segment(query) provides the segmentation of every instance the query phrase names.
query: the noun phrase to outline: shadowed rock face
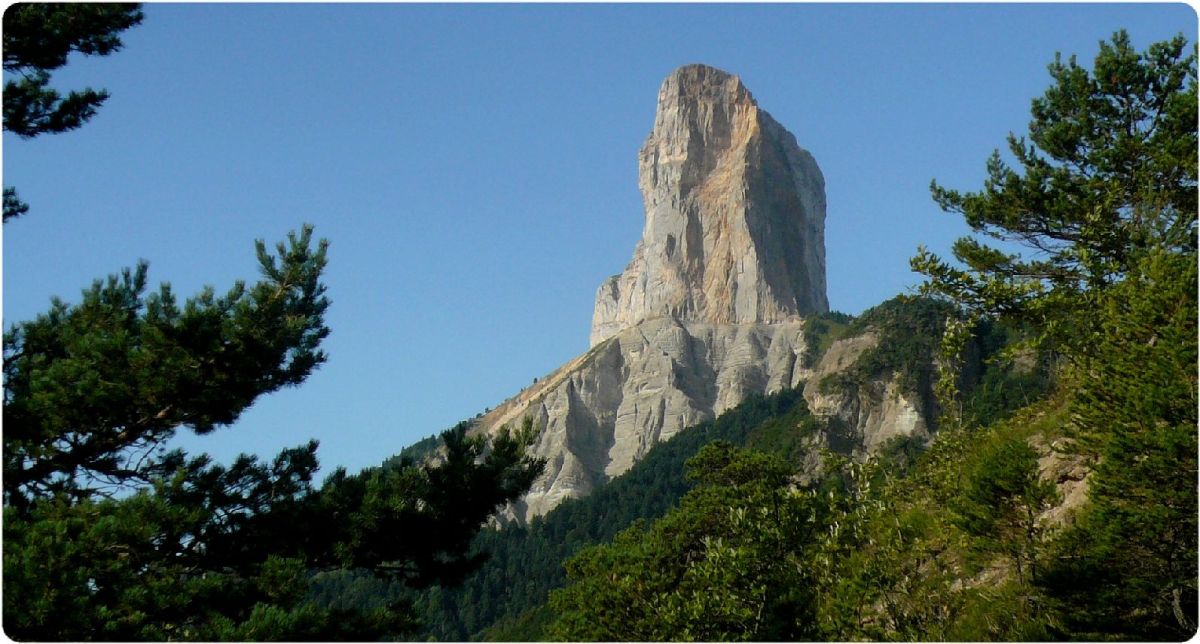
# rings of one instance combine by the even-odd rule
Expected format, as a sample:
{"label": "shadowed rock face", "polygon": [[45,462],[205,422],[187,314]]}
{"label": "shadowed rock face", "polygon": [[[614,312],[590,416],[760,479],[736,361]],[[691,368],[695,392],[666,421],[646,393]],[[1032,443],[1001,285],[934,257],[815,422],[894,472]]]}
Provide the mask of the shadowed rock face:
{"label": "shadowed rock face", "polygon": [[797,146],[795,138],[759,107],[737,77],[701,64],[679,68],[665,80],[659,92],[655,124],[639,155],[639,181],[647,214],[643,235],[625,272],[605,280],[598,290],[591,334],[592,346],[646,320],[669,316],[684,321],[727,324],[780,322],[827,309],[824,251],[825,194],[823,177],[811,155]]}
{"label": "shadowed rock face", "polygon": [[840,417],[846,439],[869,451],[887,436],[926,432],[919,401],[909,402],[887,377],[855,391],[820,393],[815,379],[849,367],[874,341],[873,336],[839,341],[813,369],[802,367],[804,315],[827,310],[824,252],[824,179],[811,155],[797,146],[795,138],[758,107],[738,78],[707,66],[690,65],[672,72],[660,89],[654,127],[639,155],[640,181],[646,212],[644,233],[625,272],[604,281],[597,294],[589,350],[480,418],[474,430],[492,433],[530,417],[540,431],[532,452],[547,459],[547,469],[523,500],[507,510],[508,517],[523,520],[546,513],[567,498],[583,496],[628,469],[658,442],[733,407],[752,393],[769,393],[806,383],[804,394],[815,414]]}

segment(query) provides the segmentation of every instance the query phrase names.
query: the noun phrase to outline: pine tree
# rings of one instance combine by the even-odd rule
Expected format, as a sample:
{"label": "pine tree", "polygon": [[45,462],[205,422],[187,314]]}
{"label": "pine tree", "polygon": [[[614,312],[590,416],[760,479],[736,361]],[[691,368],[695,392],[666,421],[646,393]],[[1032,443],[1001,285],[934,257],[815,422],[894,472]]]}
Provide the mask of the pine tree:
{"label": "pine tree", "polygon": [[1105,301],[1105,315],[1095,357],[1087,361],[1088,378],[1072,405],[1072,427],[1081,447],[1096,460],[1090,495],[1092,502],[1053,554],[1045,583],[1048,590],[1064,602],[1073,627],[1091,636],[1151,640],[1187,640],[1197,629],[1197,515],[1197,405],[1197,256],[1159,252],[1151,254]]}
{"label": "pine tree", "polygon": [[285,450],[269,462],[245,455],[226,466],[163,447],[180,429],[204,434],[229,425],[259,396],[300,383],[324,361],[325,312],[329,304],[321,278],[328,246],[306,227],[271,254],[260,241],[257,248],[263,278],[252,286],[239,283],[219,298],[210,287],[180,306],[167,284],[146,296],[147,266],[94,283],[77,306],[55,300],[49,312],[13,328],[4,338],[4,628],[18,640],[155,640],[370,639],[412,631],[415,611],[403,597],[390,605],[356,609],[320,607],[307,596],[314,572],[359,569],[414,588],[456,583],[480,564],[484,555],[469,552],[469,542],[494,511],[524,494],[543,465],[524,453],[533,429],[500,434],[492,440],[467,436],[466,424],[445,432],[438,465],[403,460],[354,475],[338,469],[317,487],[317,442]]}
{"label": "pine tree", "polygon": [[1039,478],[1037,454],[1027,442],[1020,438],[1009,438],[989,445],[966,471],[965,484],[961,494],[953,503],[957,524],[974,538],[977,548],[1003,553],[1012,559],[1019,583],[1024,584],[1037,577],[1036,561],[1045,531],[1039,515],[1058,500],[1054,484]]}
{"label": "pine tree", "polygon": [[[1010,150],[1022,168],[1018,173],[993,154],[983,191],[964,194],[933,185],[934,198],[948,211],[961,214],[976,233],[1024,246],[1034,254],[1028,259],[987,246],[974,237],[958,240],[953,253],[967,268],[959,269],[922,249],[912,266],[929,277],[926,290],[945,296],[977,316],[993,316],[1034,329],[1070,363],[1063,371],[1072,416],[1063,428],[1075,439],[1069,443],[1092,463],[1087,505],[1080,509],[1076,523],[1047,546],[1045,558],[1021,555],[1041,567],[1035,581],[1059,612],[1066,630],[1086,638],[1185,639],[1195,634],[1197,602],[1197,300],[1197,60],[1181,36],[1136,53],[1123,30],[1101,46],[1091,71],[1060,57],[1049,67],[1055,83],[1033,105],[1028,141],[1009,136]],[[1029,455],[1018,455],[1019,445],[978,480],[1015,481],[1017,486],[975,486],[963,507],[964,527],[981,535],[1000,525],[1009,492],[1028,488]]]}
{"label": "pine tree", "polygon": [[[96,3],[22,3],[10,6],[5,10],[3,20],[3,68],[11,77],[4,85],[3,128],[24,138],[69,131],[80,127],[94,116],[109,95],[107,91],[88,88],[69,92],[65,97],[50,86],[51,72],[65,66],[71,53],[105,56],[122,48],[121,32],[140,23],[143,15],[138,4]],[[3,221],[7,221],[28,212],[28,205],[20,200],[14,188],[4,187]]]}
{"label": "pine tree", "polygon": [[309,226],[270,255],[261,240],[256,247],[263,279],[250,287],[240,281],[220,297],[210,288],[180,305],[169,284],[146,296],[148,264],[93,283],[76,306],[54,298],[50,310],[33,321],[17,324],[4,335],[4,503],[23,508],[37,499],[61,495],[80,500],[101,493],[110,495],[129,485],[138,485],[165,474],[159,448],[183,425],[201,435],[230,424],[259,396],[301,382],[327,358],[318,345],[329,333],[323,318],[329,303],[320,277],[326,262],[326,241],[313,246]]}
{"label": "pine tree", "polygon": [[[1095,294],[1124,278],[1142,254],[1157,246],[1176,252],[1196,251],[1197,185],[1196,58],[1182,36],[1152,45],[1142,54],[1134,50],[1127,33],[1120,31],[1102,45],[1090,72],[1070,57],[1065,63],[1059,55],[1048,68],[1055,83],[1033,103],[1028,139],[1009,134],[1008,146],[1020,169],[1011,168],[996,151],[987,162],[987,177],[982,191],[965,193],[931,184],[934,199],[945,211],[961,215],[977,236],[961,238],[953,245],[953,254],[966,268],[960,269],[923,248],[912,261],[913,269],[930,277],[926,290],[946,296],[975,312],[1029,321],[1053,344],[1084,352],[1089,346]],[[986,238],[1021,247],[1027,256],[987,245]]]}

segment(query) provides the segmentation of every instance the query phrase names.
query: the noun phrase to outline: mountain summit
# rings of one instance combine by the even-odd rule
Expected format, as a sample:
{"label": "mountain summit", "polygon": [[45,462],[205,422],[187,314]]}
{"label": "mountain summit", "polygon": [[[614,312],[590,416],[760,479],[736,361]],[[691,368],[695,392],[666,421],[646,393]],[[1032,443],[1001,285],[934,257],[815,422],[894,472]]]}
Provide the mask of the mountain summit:
{"label": "mountain summit", "polygon": [[532,452],[547,459],[546,471],[507,515],[520,520],[546,513],[567,498],[581,497],[626,471],[659,442],[741,403],[747,396],[803,386],[808,407],[817,415],[838,416],[847,440],[868,451],[895,435],[925,435],[924,404],[900,389],[891,374],[851,388],[822,389],[817,383],[846,369],[879,342],[874,333],[834,341],[819,360],[806,359],[805,317],[828,310],[824,258],[825,182],[812,156],[758,105],[736,76],[702,65],[688,65],[673,72],[660,87],[654,127],[639,154],[640,184],[647,212],[644,232],[625,271],[606,280],[598,290],[589,350],[479,418],[472,431],[492,433],[530,419],[539,430]]}
{"label": "mountain summit", "polygon": [[798,146],[794,136],[760,108],[738,77],[702,64],[681,67],[666,78],[659,92],[654,126],[639,154],[639,183],[647,213],[644,232],[625,271],[604,281],[597,292],[591,335],[593,346],[623,330],[658,317],[717,324],[773,323],[828,310],[824,255],[825,194],[823,177],[812,155]]}

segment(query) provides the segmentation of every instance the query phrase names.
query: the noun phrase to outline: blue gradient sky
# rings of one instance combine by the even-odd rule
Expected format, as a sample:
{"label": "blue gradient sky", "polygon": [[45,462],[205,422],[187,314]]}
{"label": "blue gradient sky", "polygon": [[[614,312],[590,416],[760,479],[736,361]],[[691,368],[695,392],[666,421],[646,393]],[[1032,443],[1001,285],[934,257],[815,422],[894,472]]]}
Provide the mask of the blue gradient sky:
{"label": "blue gradient sky", "polygon": [[760,103],[815,156],[827,180],[828,297],[833,308],[855,314],[918,283],[906,262],[920,243],[943,253],[964,228],[929,200],[929,180],[960,188],[979,187],[988,154],[1028,123],[1029,102],[1049,85],[1046,67],[1058,50],[1090,63],[1100,41],[1125,26],[1139,49],[1181,32],[1195,43],[1197,15],[1184,4],[1068,5],[169,5],[147,5],[145,22],[127,33],[125,50],[106,58],[77,59],[54,77],[58,87],[105,86],[113,96],[93,121],[77,132],[25,141],[3,134],[4,185],[15,185],[33,211],[3,228],[4,326],[44,311],[52,294],[74,301],[90,281],[147,258],[153,281],[170,281],[181,296],[255,275],[253,239],[277,240],[306,221],[330,241],[328,362],[302,386],[260,399],[234,427],[180,442],[227,460],[241,451],[267,456],[316,436],[326,471],[339,464],[355,471],[501,401],[586,349],[595,287],[628,262],[643,222],[635,155],[651,126],[659,83],[676,66],[700,61],[739,74]]}

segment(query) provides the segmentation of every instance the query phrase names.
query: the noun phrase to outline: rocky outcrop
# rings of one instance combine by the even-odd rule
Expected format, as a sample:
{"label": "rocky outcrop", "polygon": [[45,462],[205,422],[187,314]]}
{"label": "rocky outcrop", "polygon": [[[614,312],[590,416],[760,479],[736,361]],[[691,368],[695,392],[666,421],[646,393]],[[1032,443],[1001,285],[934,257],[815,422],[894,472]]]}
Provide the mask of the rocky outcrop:
{"label": "rocky outcrop", "polygon": [[527,417],[541,430],[532,451],[548,460],[546,470],[523,500],[509,511],[509,517],[520,520],[546,513],[567,498],[579,498],[628,469],[658,442],[735,406],[752,393],[768,393],[799,385],[813,413],[833,421],[839,431],[825,439],[842,451],[870,453],[895,436],[930,437],[922,399],[900,389],[896,374],[879,374],[865,382],[823,393],[819,384],[824,376],[844,371],[878,342],[873,332],[835,342],[813,369],[803,367],[803,321],[774,324],[714,325],[659,318],[620,332],[562,367],[481,418],[480,425],[495,430],[504,425],[517,426]]}
{"label": "rocky outcrop", "polygon": [[863,382],[848,383],[830,388],[825,385],[826,379],[850,369],[865,352],[875,348],[879,342],[878,334],[871,330],[860,335],[838,340],[831,345],[811,373],[805,374],[804,398],[813,414],[831,421],[833,432],[826,439],[836,450],[850,452],[873,453],[892,439],[900,437],[914,437],[926,442],[932,437],[928,419],[932,406],[925,395],[902,388],[899,375],[894,373],[874,374]]}
{"label": "rocky outcrop", "polygon": [[516,511],[518,516],[543,514],[566,498],[581,496],[628,469],[656,443],[740,403],[747,395],[796,386],[807,371],[796,367],[803,349],[802,322],[734,325],[682,322],[673,318],[658,318],[625,330],[598,345],[483,417],[480,422],[486,427],[516,426],[528,416],[541,431],[533,452],[548,459],[546,471]]}
{"label": "rocky outcrop", "polygon": [[822,175],[811,155],[798,147],[793,136],[760,109],[737,77],[709,67],[691,64],[672,73],[660,88],[655,124],[639,156],[640,183],[647,214],[642,238],[624,272],[603,282],[597,294],[589,350],[477,420],[474,431],[493,432],[530,418],[540,431],[532,451],[548,460],[546,471],[508,516],[519,520],[545,513],[565,499],[582,496],[628,469],[659,441],[734,406],[753,393],[768,393],[808,382],[803,393],[815,412],[838,420],[842,433],[858,442],[855,449],[872,449],[891,435],[925,432],[919,403],[908,400],[889,373],[845,392],[823,393],[812,384],[823,375],[844,369],[878,340],[871,335],[836,342],[814,368],[803,367],[805,315],[826,310],[824,250],[825,195]]}
{"label": "rocky outcrop", "polygon": [[1073,519],[1074,515],[1087,501],[1092,481],[1093,463],[1081,454],[1071,439],[1061,438],[1048,442],[1044,436],[1036,434],[1027,440],[1038,455],[1038,474],[1040,479],[1055,484],[1058,500],[1043,510],[1037,519],[1049,526],[1057,528],[1067,524]]}
{"label": "rocky outcrop", "polygon": [[664,317],[717,324],[773,323],[827,310],[824,250],[824,223],[826,212],[824,179],[812,155],[798,146],[794,137],[761,109],[737,77],[701,64],[679,68],[665,80],[659,92],[654,126],[639,154],[639,182],[647,215],[643,234],[625,271],[604,281],[597,291],[591,336],[593,346],[625,329],[647,320]]}

